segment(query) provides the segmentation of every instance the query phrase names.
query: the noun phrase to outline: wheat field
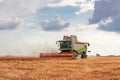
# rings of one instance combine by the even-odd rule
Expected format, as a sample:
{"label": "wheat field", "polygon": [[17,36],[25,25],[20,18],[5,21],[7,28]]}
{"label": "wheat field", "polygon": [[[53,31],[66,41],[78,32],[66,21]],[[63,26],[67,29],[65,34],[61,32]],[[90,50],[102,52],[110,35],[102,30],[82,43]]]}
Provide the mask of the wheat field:
{"label": "wheat field", "polygon": [[31,58],[0,58],[0,80],[120,80],[120,57],[90,57],[86,59],[75,60],[57,59],[49,59]]}

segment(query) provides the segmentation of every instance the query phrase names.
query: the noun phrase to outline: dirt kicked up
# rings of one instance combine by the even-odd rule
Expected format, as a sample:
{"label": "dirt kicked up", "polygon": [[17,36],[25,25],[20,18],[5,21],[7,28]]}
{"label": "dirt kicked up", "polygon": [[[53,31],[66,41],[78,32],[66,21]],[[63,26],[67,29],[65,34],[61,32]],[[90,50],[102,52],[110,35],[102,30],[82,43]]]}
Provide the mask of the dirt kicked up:
{"label": "dirt kicked up", "polygon": [[50,59],[48,59],[42,60],[38,58],[5,58],[0,58],[0,80],[120,80],[120,57],[91,57],[87,59],[74,60]]}

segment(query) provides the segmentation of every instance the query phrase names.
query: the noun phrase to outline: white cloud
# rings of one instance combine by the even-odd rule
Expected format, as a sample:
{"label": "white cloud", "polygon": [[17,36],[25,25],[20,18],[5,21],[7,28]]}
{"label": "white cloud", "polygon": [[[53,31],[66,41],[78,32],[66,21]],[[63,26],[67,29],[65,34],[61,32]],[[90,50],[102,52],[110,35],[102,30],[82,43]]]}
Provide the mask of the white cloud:
{"label": "white cloud", "polygon": [[48,21],[49,20],[45,20],[41,22],[40,21],[41,28],[46,31],[59,31],[63,29],[68,27],[69,25],[69,23],[64,21],[64,20],[61,19],[59,15],[57,16],[56,16],[52,19]]}
{"label": "white cloud", "polygon": [[90,1],[86,0],[61,0],[61,2],[55,3],[51,3],[47,5],[50,7],[63,7],[68,6],[79,7],[80,9],[80,10],[75,12],[75,14],[79,15],[80,14],[84,12],[87,12],[89,10],[94,10],[94,1],[96,0],[88,0]]}
{"label": "white cloud", "polygon": [[56,15],[53,19],[49,20],[44,20],[40,22],[40,26],[34,25],[36,24],[32,23],[27,22],[29,23],[25,22],[22,18],[16,18],[18,17],[14,18],[2,18],[0,21],[0,30],[9,30],[22,29],[20,30],[29,29],[33,29],[38,30],[36,29],[40,30],[41,29],[47,31],[59,31],[63,30],[63,29],[68,27],[70,24],[69,23],[64,21],[64,19],[63,21],[59,15],[57,17]]}
{"label": "white cloud", "polygon": [[[100,25],[108,25],[110,23],[112,23],[112,18],[108,17],[109,18],[104,19],[99,22]],[[108,26],[108,27],[109,27],[110,26]]]}
{"label": "white cloud", "polygon": [[[58,7],[71,6],[76,6],[76,2],[80,0],[61,0],[60,2],[56,3],[51,3],[47,6],[52,7]],[[81,2],[84,2],[84,0],[81,0]]]}
{"label": "white cloud", "polygon": [[89,10],[94,10],[94,0],[92,0],[87,2],[81,3],[80,8],[80,10],[76,12],[74,12],[78,15],[79,15],[84,12],[87,12]]}
{"label": "white cloud", "polygon": [[1,20],[0,21],[0,30],[11,30],[16,29],[22,26],[23,26],[24,21],[22,19],[18,18],[5,18]]}
{"label": "white cloud", "polygon": [[[96,55],[94,54],[98,53],[102,55],[112,55],[110,54],[116,55],[120,55],[120,48],[119,50],[120,44],[120,35],[113,32],[107,32],[100,30],[97,29],[98,25],[97,24],[95,25],[73,25],[77,27],[75,27],[71,26],[61,31],[57,32],[51,32],[39,30],[29,30],[27,29],[23,31],[23,30],[16,31],[12,32],[4,31],[0,32],[0,38],[1,36],[0,43],[0,55],[17,55],[26,56],[24,55],[31,56],[37,56],[42,52],[52,52],[57,51],[58,47],[55,43],[57,42],[55,41],[62,39],[64,35],[77,35],[79,41],[85,42],[89,42],[90,44],[89,50],[91,50],[91,54],[90,52],[89,55]],[[6,33],[8,34],[3,34]]]}
{"label": "white cloud", "polygon": [[4,0],[0,2],[0,17],[14,17],[18,16],[16,17],[24,16],[28,16],[35,13],[40,9],[47,6],[47,4],[53,1],[54,0]]}

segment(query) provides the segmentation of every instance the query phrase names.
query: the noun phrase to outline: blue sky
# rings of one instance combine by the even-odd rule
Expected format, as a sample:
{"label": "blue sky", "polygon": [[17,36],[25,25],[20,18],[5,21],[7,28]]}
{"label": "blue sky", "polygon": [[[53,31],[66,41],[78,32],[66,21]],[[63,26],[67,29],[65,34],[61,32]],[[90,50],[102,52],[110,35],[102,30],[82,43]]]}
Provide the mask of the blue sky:
{"label": "blue sky", "polygon": [[79,41],[83,41],[88,42],[92,45],[88,49],[91,50],[91,54],[90,52],[89,55],[94,55],[98,53],[102,55],[112,55],[110,54],[120,55],[119,44],[120,46],[120,33],[119,35],[120,29],[120,25],[119,21],[120,17],[120,10],[119,5],[120,1],[118,0],[115,1],[111,0],[28,0],[30,1],[24,0],[0,0],[0,45],[0,55],[3,56],[7,55],[24,56],[38,56],[40,52],[56,52],[58,48],[58,46],[54,43],[58,40],[61,39],[65,35],[77,35]]}
{"label": "blue sky", "polygon": [[82,24],[88,23],[88,17],[89,19],[91,15],[92,17],[92,11],[89,11],[85,13],[80,14],[82,15],[77,15],[74,13],[80,9],[77,7],[65,6],[67,7],[63,7],[51,8],[47,7],[39,11],[38,10],[38,14],[37,12],[35,19],[36,17],[36,20],[40,21],[45,19],[49,19],[48,20],[52,18],[57,15],[60,15],[62,18],[63,19],[66,21],[68,21],[73,24],[79,24],[77,23]]}

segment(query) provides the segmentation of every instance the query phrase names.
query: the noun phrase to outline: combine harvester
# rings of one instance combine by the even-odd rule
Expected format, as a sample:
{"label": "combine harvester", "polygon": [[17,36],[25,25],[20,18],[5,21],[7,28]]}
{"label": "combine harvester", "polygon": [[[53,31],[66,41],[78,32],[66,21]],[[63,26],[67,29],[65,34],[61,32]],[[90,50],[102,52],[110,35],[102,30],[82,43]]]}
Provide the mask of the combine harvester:
{"label": "combine harvester", "polygon": [[80,42],[78,41],[76,36],[72,35],[70,36],[65,36],[64,35],[63,40],[60,40],[56,42],[58,44],[59,42],[60,49],[59,47],[60,53],[40,53],[40,58],[69,58],[74,59],[87,58],[86,52],[87,54],[87,48],[89,45],[89,43],[85,42]]}

